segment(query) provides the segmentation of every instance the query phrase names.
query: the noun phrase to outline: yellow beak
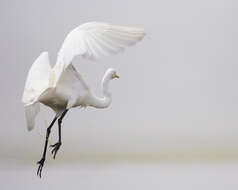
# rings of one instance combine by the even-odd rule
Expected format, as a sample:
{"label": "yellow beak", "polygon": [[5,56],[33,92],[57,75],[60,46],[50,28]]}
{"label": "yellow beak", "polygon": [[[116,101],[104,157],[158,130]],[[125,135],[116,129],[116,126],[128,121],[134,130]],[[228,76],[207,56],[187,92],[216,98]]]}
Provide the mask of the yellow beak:
{"label": "yellow beak", "polygon": [[120,78],[116,73],[113,78]]}

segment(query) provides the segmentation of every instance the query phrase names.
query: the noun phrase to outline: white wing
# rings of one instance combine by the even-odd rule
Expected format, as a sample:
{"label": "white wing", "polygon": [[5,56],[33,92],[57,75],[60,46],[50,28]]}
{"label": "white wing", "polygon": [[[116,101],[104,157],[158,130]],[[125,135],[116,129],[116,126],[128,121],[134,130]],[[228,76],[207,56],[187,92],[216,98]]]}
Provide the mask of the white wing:
{"label": "white wing", "polygon": [[57,62],[54,68],[54,73],[52,79],[54,79],[53,86],[55,86],[62,72],[67,66],[71,64],[72,61],[75,56],[80,55],[83,57],[93,60],[100,58],[98,57],[114,54],[123,51],[125,47],[133,45],[137,42],[143,39],[145,35],[144,29],[142,28],[131,27],[115,25],[111,25],[106,23],[98,22],[92,22],[86,23],[81,25],[70,32],[65,39],[61,48],[58,54]]}
{"label": "white wing", "polygon": [[61,94],[60,95],[68,100],[67,105],[67,107],[71,107],[71,106],[75,105],[76,101],[79,100],[83,100],[83,98],[87,96],[90,92],[90,90],[89,88],[81,76],[77,71],[71,63],[63,72],[61,75],[56,88],[57,94]]}
{"label": "white wing", "polygon": [[30,131],[34,128],[35,122],[35,118],[39,112],[40,110],[40,105],[37,101],[36,103],[30,104],[32,105],[24,106],[25,114],[27,124],[27,128],[29,132]]}
{"label": "white wing", "polygon": [[66,66],[71,63],[71,62],[76,55],[81,55],[86,58],[92,59],[96,59],[103,55],[108,55],[117,53],[123,50],[125,47],[133,45],[144,37],[145,34],[144,29],[140,28],[112,25],[104,23],[98,22],[92,22],[86,23],[81,25],[70,32],[67,36],[59,52],[59,56],[61,56],[65,62]]}
{"label": "white wing", "polygon": [[48,52],[43,52],[35,61],[29,70],[25,85],[23,96],[22,100],[24,104],[25,114],[27,123],[27,127],[29,131],[30,130],[34,127],[34,121],[37,114],[40,110],[40,106],[37,100],[43,91],[47,89],[49,81],[49,75],[51,68],[50,66]]}

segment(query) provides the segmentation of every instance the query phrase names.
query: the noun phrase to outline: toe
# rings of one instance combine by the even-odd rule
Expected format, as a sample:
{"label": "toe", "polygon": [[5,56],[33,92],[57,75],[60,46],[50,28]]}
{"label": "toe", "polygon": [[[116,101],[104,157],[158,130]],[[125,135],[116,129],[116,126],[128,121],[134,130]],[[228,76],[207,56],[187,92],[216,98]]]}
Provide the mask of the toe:
{"label": "toe", "polygon": [[57,143],[56,143],[52,145],[50,145],[50,147],[54,147],[57,146]]}

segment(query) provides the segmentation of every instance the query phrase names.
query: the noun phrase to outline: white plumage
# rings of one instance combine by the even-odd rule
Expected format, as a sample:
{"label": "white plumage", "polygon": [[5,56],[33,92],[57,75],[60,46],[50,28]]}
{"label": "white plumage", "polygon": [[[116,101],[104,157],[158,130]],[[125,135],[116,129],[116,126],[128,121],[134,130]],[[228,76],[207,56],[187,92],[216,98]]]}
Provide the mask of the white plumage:
{"label": "white plumage", "polygon": [[40,102],[52,108],[58,116],[67,108],[78,106],[92,106],[99,107],[95,101],[104,99],[93,98],[89,88],[81,76],[75,69],[71,63],[74,57],[78,55],[86,58],[95,60],[102,56],[105,56],[118,53],[123,50],[126,46],[130,46],[143,39],[145,34],[144,29],[132,27],[113,25],[100,22],[89,22],[81,25],[70,32],[65,39],[59,52],[56,64],[53,68],[50,67],[48,52],[43,52],[35,61],[29,71],[26,82],[23,96],[23,100],[28,129],[31,130],[34,125],[34,120],[39,110],[39,102]]}
{"label": "white plumage", "polygon": [[49,62],[48,52],[43,52],[36,60],[31,67],[28,74],[23,95],[23,99],[22,100],[24,104],[25,114],[27,123],[27,127],[29,131],[30,130],[33,129],[34,125],[35,118],[37,114],[40,110],[40,106],[38,101],[38,97],[48,88],[49,80],[49,76],[51,68]]}
{"label": "white plumage", "polygon": [[111,102],[111,93],[108,91],[109,81],[115,78],[119,78],[114,69],[108,69],[105,74],[102,80],[102,85],[103,97],[98,97],[93,94],[87,84],[76,70],[72,64],[73,58],[78,55],[91,60],[96,60],[102,56],[108,56],[123,51],[125,47],[130,46],[143,39],[145,35],[144,29],[140,28],[114,25],[100,22],[91,22],[89,23],[83,24],[71,31],[66,37],[58,54],[57,61],[52,69],[50,65],[48,53],[44,52],[36,59],[29,71],[27,78],[23,95],[23,100],[28,131],[29,130],[33,129],[36,116],[40,110],[40,103],[50,107],[55,111],[56,115],[54,119],[47,130],[45,145],[42,159],[38,163],[39,165],[37,173],[41,177],[41,171],[44,164],[50,130],[56,120],[58,119],[59,131],[59,141],[53,147],[52,153],[54,154],[54,158],[61,144],[61,123],[64,116],[70,108],[79,106],[84,107],[91,106],[97,108],[105,108],[109,106]]}

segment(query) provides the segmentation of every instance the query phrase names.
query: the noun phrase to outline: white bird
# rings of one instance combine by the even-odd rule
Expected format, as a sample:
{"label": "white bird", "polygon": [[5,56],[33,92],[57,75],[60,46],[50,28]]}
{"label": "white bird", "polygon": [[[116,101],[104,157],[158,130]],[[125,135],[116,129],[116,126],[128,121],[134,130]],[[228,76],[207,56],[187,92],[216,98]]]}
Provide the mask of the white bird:
{"label": "white bird", "polygon": [[108,89],[110,80],[119,77],[114,69],[108,69],[103,77],[101,85],[102,85],[103,97],[98,97],[94,95],[87,84],[82,77],[77,71],[72,64],[72,61],[75,56],[79,56],[93,60],[96,60],[102,56],[105,56],[121,52],[125,47],[134,45],[138,41],[142,40],[145,35],[144,29],[142,28],[114,25],[100,22],[90,22],[78,26],[67,35],[58,54],[56,64],[51,69],[48,52],[42,52],[31,67],[27,77],[22,100],[24,104],[25,113],[28,130],[32,130],[34,126],[36,116],[40,110],[40,103],[41,103],[53,109],[56,114],[50,125],[47,129],[44,150],[41,160],[37,162],[39,164],[37,173],[41,178],[41,172],[44,164],[49,137],[51,129],[56,120],[58,119],[58,123],[59,139],[57,143],[51,146],[53,147],[52,152],[54,158],[62,143],[61,140],[61,123],[63,118],[69,109],[75,107],[80,106],[84,107],[91,106],[97,108],[107,108],[111,102],[111,95]]}

